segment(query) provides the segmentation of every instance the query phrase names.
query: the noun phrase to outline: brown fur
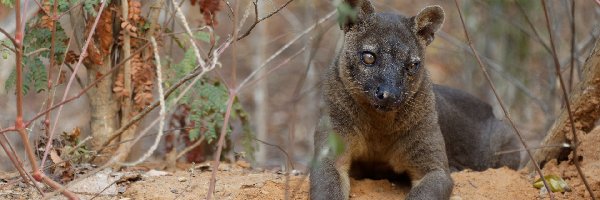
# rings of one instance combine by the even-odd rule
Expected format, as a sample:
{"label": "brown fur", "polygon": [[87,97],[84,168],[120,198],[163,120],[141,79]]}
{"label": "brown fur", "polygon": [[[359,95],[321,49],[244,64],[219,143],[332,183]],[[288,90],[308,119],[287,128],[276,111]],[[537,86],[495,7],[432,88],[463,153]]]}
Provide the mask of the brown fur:
{"label": "brown fur", "polygon": [[[328,142],[329,132],[325,129],[318,130],[315,135],[315,151],[316,163],[311,169],[311,199],[347,199],[349,194],[349,176],[365,170],[375,173],[379,170],[388,170],[396,174],[407,174],[412,183],[412,188],[408,195],[408,199],[449,199],[453,185],[450,175],[446,145],[459,145],[466,142],[477,152],[482,148],[484,153],[477,156],[491,156],[490,138],[499,138],[494,136],[478,137],[482,134],[481,127],[506,127],[492,116],[488,105],[467,94],[432,84],[427,71],[421,64],[424,59],[424,48],[433,41],[435,32],[439,30],[444,20],[444,11],[438,6],[425,7],[416,17],[407,17],[399,15],[376,13],[368,0],[345,1],[358,11],[357,19],[341,24],[341,28],[345,33],[343,46],[333,64],[327,72],[323,89],[331,124],[335,133],[341,136],[347,146],[341,155],[333,155]],[[499,159],[480,159],[458,155],[459,161],[455,162],[451,158],[451,164],[458,163],[453,169],[472,168],[481,169],[497,165]],[[452,111],[469,116],[473,112],[483,112],[482,121],[455,118]],[[463,99],[477,107],[473,109],[456,107]],[[371,64],[365,63],[364,53],[373,54],[377,61]],[[452,134],[463,134],[467,141],[457,141]],[[474,123],[461,130],[453,126]],[[438,122],[438,110],[442,113],[444,118]],[[436,108],[437,104],[450,107]],[[462,153],[450,148],[452,153]],[[447,93],[451,95],[436,97]],[[482,143],[478,141],[488,139]]]}

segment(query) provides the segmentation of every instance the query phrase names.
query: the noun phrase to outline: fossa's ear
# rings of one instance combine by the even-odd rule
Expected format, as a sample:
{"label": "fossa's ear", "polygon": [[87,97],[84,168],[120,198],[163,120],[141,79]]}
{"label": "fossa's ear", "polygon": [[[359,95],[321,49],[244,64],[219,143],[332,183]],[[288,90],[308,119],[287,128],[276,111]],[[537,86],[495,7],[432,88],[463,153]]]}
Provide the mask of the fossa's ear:
{"label": "fossa's ear", "polygon": [[344,0],[338,7],[338,16],[339,16],[338,20],[340,27],[344,32],[348,32],[351,28],[362,21],[369,16],[375,13],[374,8],[369,0]]}
{"label": "fossa's ear", "polygon": [[435,33],[440,29],[444,21],[444,14],[445,16],[443,9],[439,6],[435,5],[426,7],[417,14],[414,18],[414,24],[413,30],[415,34],[421,43],[426,46],[430,44],[433,41]]}

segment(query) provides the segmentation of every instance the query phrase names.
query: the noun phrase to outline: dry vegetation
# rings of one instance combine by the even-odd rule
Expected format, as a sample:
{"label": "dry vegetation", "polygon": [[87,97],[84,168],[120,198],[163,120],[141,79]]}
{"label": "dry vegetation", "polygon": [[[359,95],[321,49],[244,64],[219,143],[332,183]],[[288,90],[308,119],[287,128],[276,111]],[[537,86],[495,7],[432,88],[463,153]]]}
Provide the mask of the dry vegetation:
{"label": "dry vegetation", "polygon": [[[202,0],[178,1],[172,0],[52,1],[0,0],[0,145],[0,199],[38,199],[46,197],[165,199],[231,198],[236,199],[306,199],[308,195],[307,170],[312,158],[312,135],[323,108],[319,96],[320,74],[331,62],[341,35],[335,19],[335,1],[299,0],[245,1]],[[372,0],[379,11],[412,15],[426,5],[441,4],[448,16],[441,32],[428,50],[427,66],[435,82],[461,88],[494,105],[499,117],[502,110],[480,67],[488,70],[497,93],[528,145],[536,151],[535,158],[542,163],[542,173],[560,176],[570,185],[572,191],[553,194],[559,199],[591,198],[575,166],[580,165],[592,193],[600,197],[600,160],[599,153],[600,132],[597,128],[600,107],[600,49],[600,2],[567,0],[543,1],[460,1],[464,25],[453,1],[408,1]],[[549,194],[531,186],[537,177],[530,165],[523,170],[493,169],[482,172],[461,171],[451,175],[456,183],[453,199],[547,199]],[[352,180],[351,199],[398,199],[410,188],[405,182],[393,183],[386,180]],[[10,5],[28,11],[7,15]],[[563,87],[571,103],[565,105]],[[566,105],[571,105],[573,117],[569,117]],[[562,85],[556,74],[563,76]]]}

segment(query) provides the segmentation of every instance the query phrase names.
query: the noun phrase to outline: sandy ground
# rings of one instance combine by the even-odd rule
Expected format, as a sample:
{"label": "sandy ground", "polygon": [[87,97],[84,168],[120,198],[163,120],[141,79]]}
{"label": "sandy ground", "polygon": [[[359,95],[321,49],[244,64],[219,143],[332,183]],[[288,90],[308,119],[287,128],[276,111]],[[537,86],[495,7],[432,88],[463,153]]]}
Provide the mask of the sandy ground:
{"label": "sandy ground", "polygon": [[[83,199],[89,199],[104,189],[103,193],[94,199],[201,199],[205,197],[211,173],[207,165],[187,165],[183,164],[177,172],[164,172],[143,168],[135,168],[116,173],[108,171],[96,174],[95,179],[84,180],[78,185],[74,186]],[[217,174],[216,199],[254,199],[267,200],[284,199],[286,195],[293,199],[307,199],[309,192],[308,177],[302,174],[292,175],[286,181],[286,176],[277,171],[270,171],[251,169],[244,161],[233,164],[221,164]],[[548,194],[533,187],[532,183],[537,177],[532,173],[501,168],[502,169],[491,169],[482,172],[464,171],[453,173],[452,178],[456,182],[451,200],[510,199],[548,199]],[[367,199],[402,199],[411,187],[405,184],[397,184],[384,180],[366,180],[351,180],[351,191],[350,198],[358,200]],[[583,170],[596,196],[600,196],[600,144],[600,127],[588,134],[581,136],[580,152]],[[547,164],[543,170],[546,175],[553,174],[562,177],[572,189],[572,192],[554,193],[557,199],[589,199],[589,195],[577,174],[573,163],[566,161],[558,164],[554,161]],[[0,199],[38,199],[42,198],[32,188],[16,181],[6,180],[0,173]],[[94,189],[90,185],[102,183],[104,179],[107,184],[99,189]]]}

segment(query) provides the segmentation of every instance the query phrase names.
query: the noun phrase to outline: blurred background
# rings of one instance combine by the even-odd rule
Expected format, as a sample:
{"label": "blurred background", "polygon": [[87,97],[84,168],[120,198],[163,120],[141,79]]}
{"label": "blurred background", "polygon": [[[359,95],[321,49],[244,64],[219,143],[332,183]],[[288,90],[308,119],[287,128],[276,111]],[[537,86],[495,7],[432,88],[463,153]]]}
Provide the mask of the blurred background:
{"label": "blurred background", "polygon": [[[207,76],[233,86],[238,84],[261,66],[265,65],[238,95],[239,102],[248,114],[248,125],[255,138],[245,142],[240,123],[234,123],[231,136],[232,154],[246,153],[254,155],[253,164],[267,169],[285,166],[287,158],[293,160],[295,169],[304,170],[312,158],[313,134],[319,118],[324,113],[324,105],[320,98],[320,88],[323,72],[332,63],[336,50],[342,41],[342,34],[334,16],[315,26],[318,22],[336,10],[335,1],[309,0],[294,0],[279,13],[257,25],[250,35],[228,50],[220,59],[222,65]],[[519,0],[470,0],[461,2],[466,24],[476,48],[480,54],[513,118],[531,146],[536,146],[550,127],[561,108],[561,95],[555,74],[548,33],[541,1]],[[435,83],[447,85],[464,90],[493,105],[498,117],[504,117],[497,102],[465,40],[464,33],[454,1],[426,0],[372,0],[377,12],[389,12],[412,16],[428,5],[441,5],[446,13],[446,19],[442,29],[427,50],[425,65]],[[582,65],[600,33],[600,6],[593,1],[547,0],[551,26],[563,74],[568,87],[578,82]],[[77,127],[85,135],[90,133],[88,97],[83,97],[66,105],[57,131],[69,131]],[[253,20],[253,11],[250,0],[229,1],[231,8],[224,3],[216,16],[215,34],[223,38],[230,36],[233,23],[229,11],[239,11],[238,20],[248,15],[247,23],[241,30],[247,29]],[[0,128],[12,127],[15,118],[14,89],[4,90],[7,78],[15,66],[9,59],[0,58]],[[31,118],[43,108],[41,99],[46,99],[46,92],[28,94],[25,98],[25,119]],[[258,4],[259,17],[266,16],[288,1],[281,0],[260,0]],[[196,27],[203,23],[203,15],[187,1],[182,6],[187,13],[188,20]],[[148,136],[135,146],[131,157],[136,158],[143,154],[154,139]],[[10,26],[11,8],[0,6],[0,21],[3,28]],[[171,52],[172,60],[177,61],[183,59],[184,49],[172,47],[160,49],[162,53]],[[40,121],[29,129],[32,136],[40,135]],[[155,154],[154,160],[162,160],[166,150],[161,147]],[[8,162],[1,162],[0,171],[13,171]],[[278,55],[278,50],[300,35],[299,39]],[[246,152],[244,145],[255,146],[255,152]],[[9,137],[17,145],[18,136],[10,132]],[[145,122],[157,119],[154,113],[146,117]],[[0,151],[0,160],[7,160],[5,153]],[[85,70],[77,73],[86,81]],[[56,98],[62,97],[60,86]],[[81,87],[70,91],[75,95]],[[150,4],[143,4],[146,11]],[[274,55],[272,61],[265,63]],[[159,128],[153,127],[154,133]]]}

